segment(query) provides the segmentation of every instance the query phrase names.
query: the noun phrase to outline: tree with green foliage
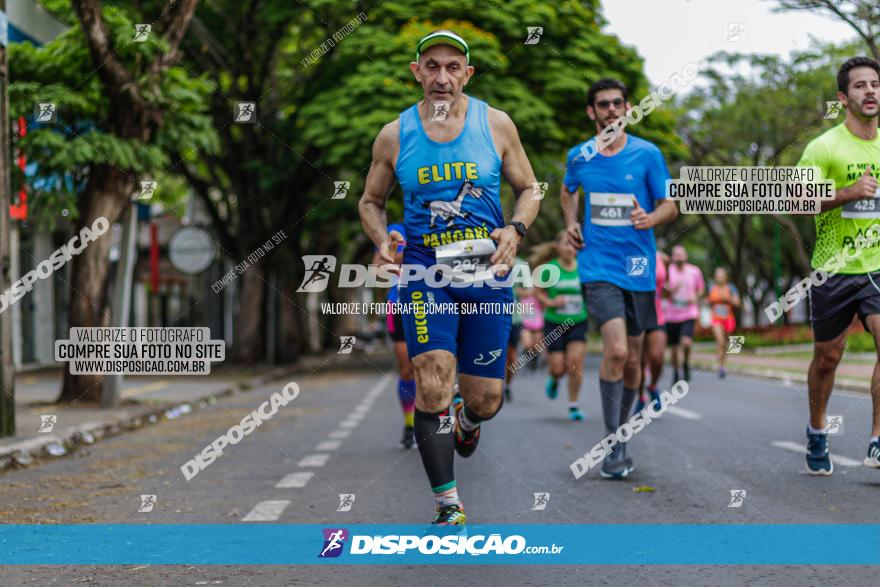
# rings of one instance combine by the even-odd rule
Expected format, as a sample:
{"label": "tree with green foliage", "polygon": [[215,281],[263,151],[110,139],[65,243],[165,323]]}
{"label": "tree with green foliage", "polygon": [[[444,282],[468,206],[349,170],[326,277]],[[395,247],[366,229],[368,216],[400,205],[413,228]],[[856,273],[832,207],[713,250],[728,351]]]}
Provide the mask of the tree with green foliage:
{"label": "tree with green foliage", "polygon": [[[690,149],[689,166],[788,166],[796,164],[807,142],[842,120],[826,119],[826,102],[836,100],[836,72],[841,62],[853,54],[854,46],[818,45],[810,50],[794,53],[790,59],[776,56],[719,53],[709,59],[710,66],[703,72],[704,81],[678,103],[678,130]],[[757,309],[767,304],[778,289],[783,292],[811,271],[810,255],[814,241],[813,216],[706,215],[683,217],[689,228],[681,238],[709,264],[727,266],[732,280]],[[774,275],[774,231],[778,231],[778,275]]]}
{"label": "tree with green foliage", "polygon": [[[469,0],[438,0],[426,3],[409,0],[390,0],[380,3],[321,0],[308,3],[242,3],[222,0],[200,7],[184,47],[190,69],[209,73],[218,83],[210,105],[223,147],[219,155],[180,152],[184,173],[211,214],[227,257],[237,263],[281,228],[290,236],[284,248],[244,274],[234,350],[241,360],[254,360],[262,355],[266,293],[272,272],[279,275],[279,287],[288,308],[294,308],[297,335],[292,344],[304,349],[307,313],[304,296],[294,291],[302,279],[302,254],[333,254],[344,262],[368,260],[373,246],[362,233],[356,203],[371,161],[371,145],[381,127],[423,96],[409,69],[417,40],[432,30],[449,27],[465,37],[470,45],[475,74],[466,91],[511,115],[539,180],[551,184],[541,213],[528,238],[532,243],[548,239],[563,225],[558,195],[566,150],[594,133],[584,111],[587,86],[604,76],[618,77],[628,84],[636,101],[650,90],[637,52],[602,30],[604,23],[598,0],[555,4],[513,0],[504,3]],[[632,131],[657,143],[672,158],[683,158],[687,151],[675,133],[672,112],[660,107]],[[257,125],[232,124],[233,102],[256,101]],[[389,198],[389,221],[403,216],[399,190]],[[335,181],[351,182],[347,198],[332,201]],[[539,43],[526,45],[527,28],[537,26],[544,28]],[[511,190],[505,185],[502,197],[505,211],[513,209]],[[339,33],[348,22],[357,23],[352,32]],[[329,296],[342,295],[331,288]]]}
{"label": "tree with green foliage", "polygon": [[[216,144],[209,118],[203,114],[205,99],[213,87],[211,81],[193,76],[177,65],[180,44],[195,8],[196,0],[172,1],[166,10],[150,14],[104,6],[97,0],[73,0],[72,8],[60,2],[47,2],[48,8],[75,27],[41,48],[25,43],[10,47],[9,58],[11,66],[10,109],[12,117],[32,115],[36,101],[56,103],[58,123],[36,125],[20,143],[29,161],[38,164],[39,190],[32,186],[32,204],[38,218],[50,225],[62,208],[70,209],[79,226],[91,226],[99,216],[114,222],[124,212],[139,189],[139,181],[172,171],[168,154],[174,147],[214,151]],[[71,260],[70,327],[90,327],[106,325],[108,307],[107,286],[111,237],[108,232]],[[99,402],[102,386],[102,377],[65,374],[60,401]],[[135,42],[135,23],[152,23],[152,31],[145,42]]]}

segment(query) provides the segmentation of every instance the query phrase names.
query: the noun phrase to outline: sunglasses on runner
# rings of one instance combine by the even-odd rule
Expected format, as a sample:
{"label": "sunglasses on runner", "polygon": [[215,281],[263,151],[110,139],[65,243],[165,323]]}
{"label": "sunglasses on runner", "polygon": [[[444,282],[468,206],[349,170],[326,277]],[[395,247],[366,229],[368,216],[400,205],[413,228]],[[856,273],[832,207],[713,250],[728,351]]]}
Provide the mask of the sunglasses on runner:
{"label": "sunglasses on runner", "polygon": [[607,109],[612,103],[616,107],[620,108],[624,105],[625,101],[621,98],[617,98],[612,100],[600,100],[595,102],[595,105],[603,109]]}

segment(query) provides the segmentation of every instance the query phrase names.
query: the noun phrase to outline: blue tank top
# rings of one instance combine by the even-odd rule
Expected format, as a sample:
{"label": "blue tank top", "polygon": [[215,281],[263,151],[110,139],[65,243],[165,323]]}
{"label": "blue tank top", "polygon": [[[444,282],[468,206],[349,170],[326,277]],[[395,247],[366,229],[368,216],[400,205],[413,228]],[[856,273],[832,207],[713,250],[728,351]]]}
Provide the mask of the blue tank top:
{"label": "blue tank top", "polygon": [[504,226],[504,217],[501,209],[500,194],[502,161],[495,148],[488,122],[488,105],[484,102],[469,96],[465,122],[462,132],[450,142],[442,143],[431,140],[423,128],[416,104],[400,114],[400,149],[396,167],[396,175],[404,194],[404,223],[408,240],[406,244],[431,248],[452,242],[478,238],[487,238],[494,229]]}

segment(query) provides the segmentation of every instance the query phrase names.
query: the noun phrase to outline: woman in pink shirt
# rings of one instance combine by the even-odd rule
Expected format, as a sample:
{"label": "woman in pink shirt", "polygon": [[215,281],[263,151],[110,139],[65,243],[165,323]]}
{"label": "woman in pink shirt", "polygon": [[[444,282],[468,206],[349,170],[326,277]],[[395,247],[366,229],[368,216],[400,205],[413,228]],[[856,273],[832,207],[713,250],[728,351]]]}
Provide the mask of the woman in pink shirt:
{"label": "woman in pink shirt", "polygon": [[687,262],[687,252],[683,246],[677,244],[672,251],[672,262],[668,268],[666,288],[669,296],[665,314],[668,343],[672,351],[672,361],[674,369],[673,384],[680,379],[678,347],[682,346],[683,362],[683,377],[686,382],[690,380],[689,356],[692,344],[695,322],[699,315],[698,301],[705,291],[705,284],[700,268]]}

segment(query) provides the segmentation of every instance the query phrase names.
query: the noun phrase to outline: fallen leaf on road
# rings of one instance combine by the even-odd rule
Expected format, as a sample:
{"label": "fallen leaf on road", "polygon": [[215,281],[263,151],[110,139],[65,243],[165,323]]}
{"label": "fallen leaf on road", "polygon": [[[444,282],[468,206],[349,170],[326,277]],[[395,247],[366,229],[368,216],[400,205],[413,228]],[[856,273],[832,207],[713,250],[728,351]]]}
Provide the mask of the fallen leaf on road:
{"label": "fallen leaf on road", "polygon": [[648,493],[655,492],[655,488],[650,486],[635,486],[637,487],[633,487],[633,491],[636,492],[643,492]]}

